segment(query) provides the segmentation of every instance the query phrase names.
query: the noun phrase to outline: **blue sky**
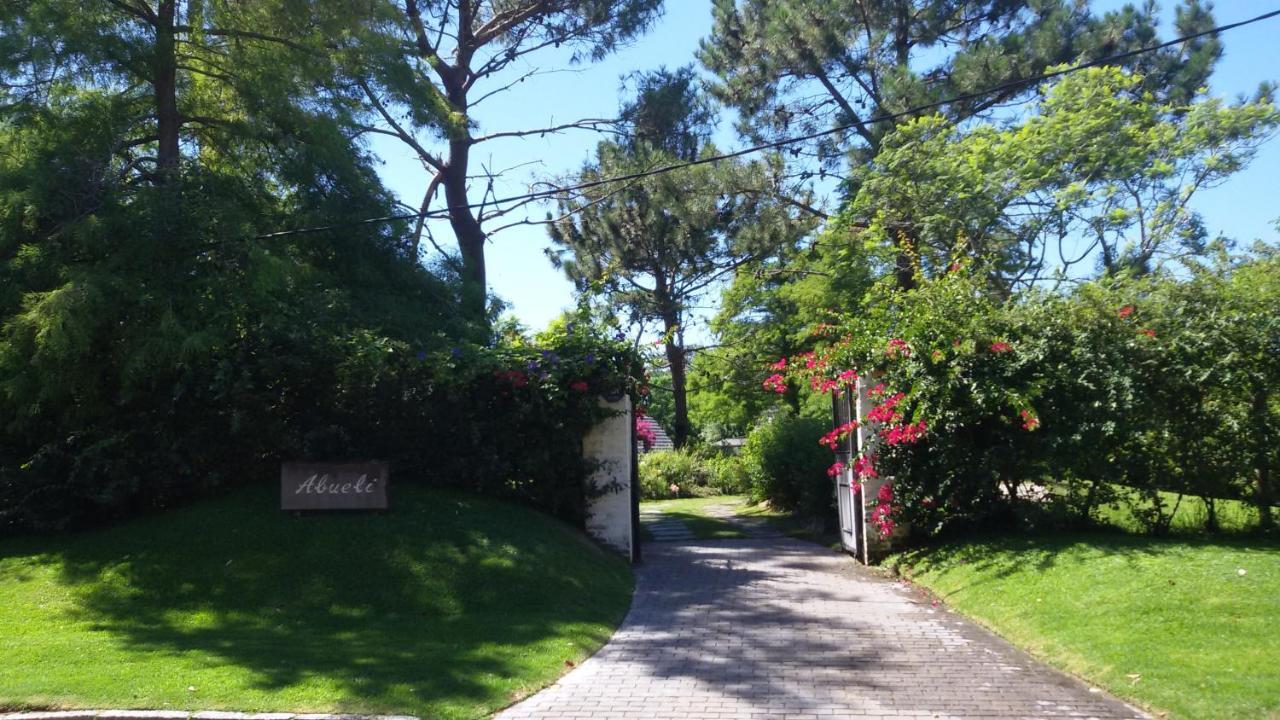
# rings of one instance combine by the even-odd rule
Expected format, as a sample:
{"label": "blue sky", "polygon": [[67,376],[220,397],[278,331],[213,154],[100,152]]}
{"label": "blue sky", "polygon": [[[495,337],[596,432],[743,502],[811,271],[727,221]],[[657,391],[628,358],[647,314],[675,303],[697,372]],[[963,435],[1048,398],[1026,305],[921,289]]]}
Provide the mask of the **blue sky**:
{"label": "blue sky", "polygon": [[[551,72],[531,79],[489,99],[474,110],[480,133],[548,126],[587,117],[608,118],[616,116],[622,76],[634,71],[679,66],[693,62],[699,40],[710,32],[710,0],[668,0],[666,13],[649,34],[600,63],[571,67],[564,51],[530,56],[528,65]],[[510,304],[512,312],[526,325],[538,330],[573,302],[572,287],[542,253],[550,243],[543,226],[529,225],[508,228],[492,237],[487,252],[490,288]],[[1277,190],[1280,185],[1280,141],[1274,140],[1264,145],[1251,165],[1219,187],[1199,192],[1191,204],[1203,214],[1209,229],[1248,243],[1255,239],[1277,240],[1275,222],[1280,215]],[[591,159],[599,135],[585,131],[572,131],[540,138],[504,139],[478,146],[471,163],[497,171],[512,168],[495,188],[498,195],[521,194],[537,179],[567,175]],[[1211,93],[1227,97],[1253,93],[1261,81],[1277,79],[1280,56],[1276,38],[1280,36],[1280,19],[1273,19],[1224,34],[1225,53],[1211,81]],[[416,159],[394,140],[379,137],[373,148],[384,161],[381,172],[385,182],[407,202],[417,205],[428,180]],[[1241,20],[1271,9],[1254,0],[1222,0],[1215,5],[1215,16],[1219,24]],[[736,144],[727,115],[716,142],[726,148]],[[444,247],[452,248],[452,236],[446,224],[437,224],[434,234]],[[1121,0],[1103,0],[1093,3],[1100,11],[1122,6]],[[541,219],[549,207],[531,207],[529,217]],[[1173,3],[1165,2],[1164,15],[1171,17]]]}

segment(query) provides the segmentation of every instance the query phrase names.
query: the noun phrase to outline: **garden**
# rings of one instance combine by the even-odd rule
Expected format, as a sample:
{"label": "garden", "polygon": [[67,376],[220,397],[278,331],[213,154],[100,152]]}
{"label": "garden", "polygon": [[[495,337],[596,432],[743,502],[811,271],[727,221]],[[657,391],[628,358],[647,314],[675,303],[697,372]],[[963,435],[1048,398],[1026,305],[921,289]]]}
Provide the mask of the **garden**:
{"label": "garden", "polygon": [[[1280,518],[1280,246],[1265,187],[1275,186],[1276,86],[1251,66],[1224,52],[1225,38],[1280,11],[1219,25],[1209,3],[1187,0],[1169,8],[1060,0],[741,0],[683,4],[649,0],[317,2],[302,0],[30,0],[0,10],[0,710],[128,708],[486,716],[553,682],[602,646],[625,616],[634,585],[626,563],[585,538],[598,463],[583,454],[583,437],[609,415],[600,399],[625,397],[635,410],[639,493],[647,509],[681,521],[696,541],[743,542],[747,520],[826,546],[837,542],[836,478],[864,486],[878,572],[915,586],[1065,671],[1163,716],[1250,718],[1279,714]],[[395,497],[387,513],[283,514],[277,501],[284,462],[388,462]],[[834,424],[832,396],[860,387],[871,407]]]}

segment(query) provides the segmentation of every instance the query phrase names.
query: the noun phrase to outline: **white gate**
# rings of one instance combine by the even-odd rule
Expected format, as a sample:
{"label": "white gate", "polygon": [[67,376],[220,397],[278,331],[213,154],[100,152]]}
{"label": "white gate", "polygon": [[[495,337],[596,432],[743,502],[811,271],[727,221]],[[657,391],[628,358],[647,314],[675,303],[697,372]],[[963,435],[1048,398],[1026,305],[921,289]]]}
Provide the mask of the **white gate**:
{"label": "white gate", "polygon": [[[868,562],[865,515],[862,485],[854,481],[852,464],[859,451],[860,432],[854,431],[840,439],[835,449],[835,461],[842,464],[842,468],[835,476],[835,489],[842,547],[864,563]],[[838,389],[833,395],[833,429],[858,418],[858,386],[849,385]]]}

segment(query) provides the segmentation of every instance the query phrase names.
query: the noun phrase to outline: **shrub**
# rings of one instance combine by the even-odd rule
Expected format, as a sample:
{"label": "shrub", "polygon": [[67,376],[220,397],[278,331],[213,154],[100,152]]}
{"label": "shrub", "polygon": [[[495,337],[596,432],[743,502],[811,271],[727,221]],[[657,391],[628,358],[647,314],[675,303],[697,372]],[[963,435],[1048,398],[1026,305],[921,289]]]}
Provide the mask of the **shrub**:
{"label": "shrub", "polygon": [[[1120,487],[1137,492],[1138,520],[1151,532],[1169,531],[1179,495],[1254,500],[1263,526],[1272,523],[1280,414],[1274,391],[1280,380],[1280,259],[1263,256],[1232,265],[1193,269],[1188,277],[1111,278],[1084,284],[1065,293],[1030,292],[1009,300],[991,296],[979,274],[959,271],[923,282],[912,292],[888,291],[869,296],[864,312],[849,319],[837,344],[776,363],[787,370],[770,383],[805,383],[824,395],[856,369],[870,385],[874,407],[863,420],[875,420],[880,442],[872,457],[857,458],[854,466],[893,480],[880,510],[927,536],[951,527],[991,522],[1017,515],[1019,493],[1029,484],[1049,485],[1074,520],[1091,520]],[[1205,513],[1205,529],[1216,529],[1215,513]]]}
{"label": "shrub", "polygon": [[[389,460],[398,482],[422,482],[511,499],[580,523],[590,468],[581,453],[581,438],[603,413],[597,397],[632,382],[627,373],[639,366],[619,343],[603,339],[599,330],[583,323],[573,330],[560,325],[535,339],[507,332],[492,346],[464,343],[424,350],[404,340],[362,331],[336,338],[308,337],[309,344],[271,344],[247,353],[243,363],[215,356],[210,367],[191,363],[179,372],[153,375],[154,388],[120,408],[101,407],[85,418],[34,416],[43,423],[9,435],[0,453],[0,531],[58,529],[171,507],[187,498],[237,484],[275,481],[281,460]],[[0,346],[0,366],[11,359]]]}
{"label": "shrub", "polygon": [[760,421],[749,434],[741,456],[749,483],[749,493],[754,501],[766,500],[779,509],[811,518],[826,518],[833,515],[834,494],[833,483],[825,472],[831,461],[831,453],[816,442],[827,429],[827,424],[820,420],[781,413]]}
{"label": "shrub", "polygon": [[706,464],[709,474],[708,484],[720,494],[739,494],[748,492],[750,485],[749,473],[744,459],[740,455],[716,454],[706,459]]}
{"label": "shrub", "polygon": [[702,497],[718,494],[717,490],[710,485],[711,473],[706,461],[689,448],[648,453],[641,457],[639,469],[642,499],[652,500],[685,497]]}

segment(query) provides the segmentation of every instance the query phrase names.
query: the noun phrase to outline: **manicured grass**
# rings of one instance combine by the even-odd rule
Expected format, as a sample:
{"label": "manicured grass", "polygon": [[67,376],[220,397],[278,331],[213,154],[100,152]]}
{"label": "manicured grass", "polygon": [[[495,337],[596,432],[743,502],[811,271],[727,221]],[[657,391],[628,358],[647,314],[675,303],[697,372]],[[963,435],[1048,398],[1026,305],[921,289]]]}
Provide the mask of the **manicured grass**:
{"label": "manicured grass", "polygon": [[278,488],[264,486],[113,528],[67,536],[18,538],[0,545],[0,708],[123,708],[272,710],[407,713],[427,718],[474,718],[483,716],[548,683],[606,642],[629,605],[632,583],[629,567],[557,520],[519,507],[464,495],[400,486],[388,514],[292,516],[278,511]]}
{"label": "manicured grass", "polygon": [[1280,542],[1265,540],[1158,539],[1134,535],[1092,533],[1034,537],[1000,537],[973,540],[897,555],[886,563],[937,593],[949,604],[1045,660],[1147,708],[1178,718],[1275,718],[1280,714]]}
{"label": "manicured grass", "polygon": [[[1179,503],[1177,493],[1160,492],[1161,503],[1168,509],[1176,508],[1170,526],[1171,531],[1177,533],[1195,533],[1203,531],[1208,513],[1206,500],[1196,496],[1184,495]],[[1116,491],[1122,496],[1117,501],[1099,507],[1099,517],[1102,522],[1132,532],[1141,532],[1145,529],[1134,514],[1134,507],[1147,508],[1152,503],[1129,488],[1117,487]],[[1256,506],[1239,501],[1218,499],[1214,503],[1219,529],[1226,532],[1238,532],[1254,530],[1258,525],[1260,517]]]}
{"label": "manicured grass", "polygon": [[740,506],[746,503],[746,496],[734,495],[721,495],[702,498],[685,498],[669,500],[646,501],[643,505],[647,508],[656,509],[684,523],[698,539],[722,539],[747,537],[747,533],[730,522],[706,513],[706,507],[720,505],[731,505]]}

